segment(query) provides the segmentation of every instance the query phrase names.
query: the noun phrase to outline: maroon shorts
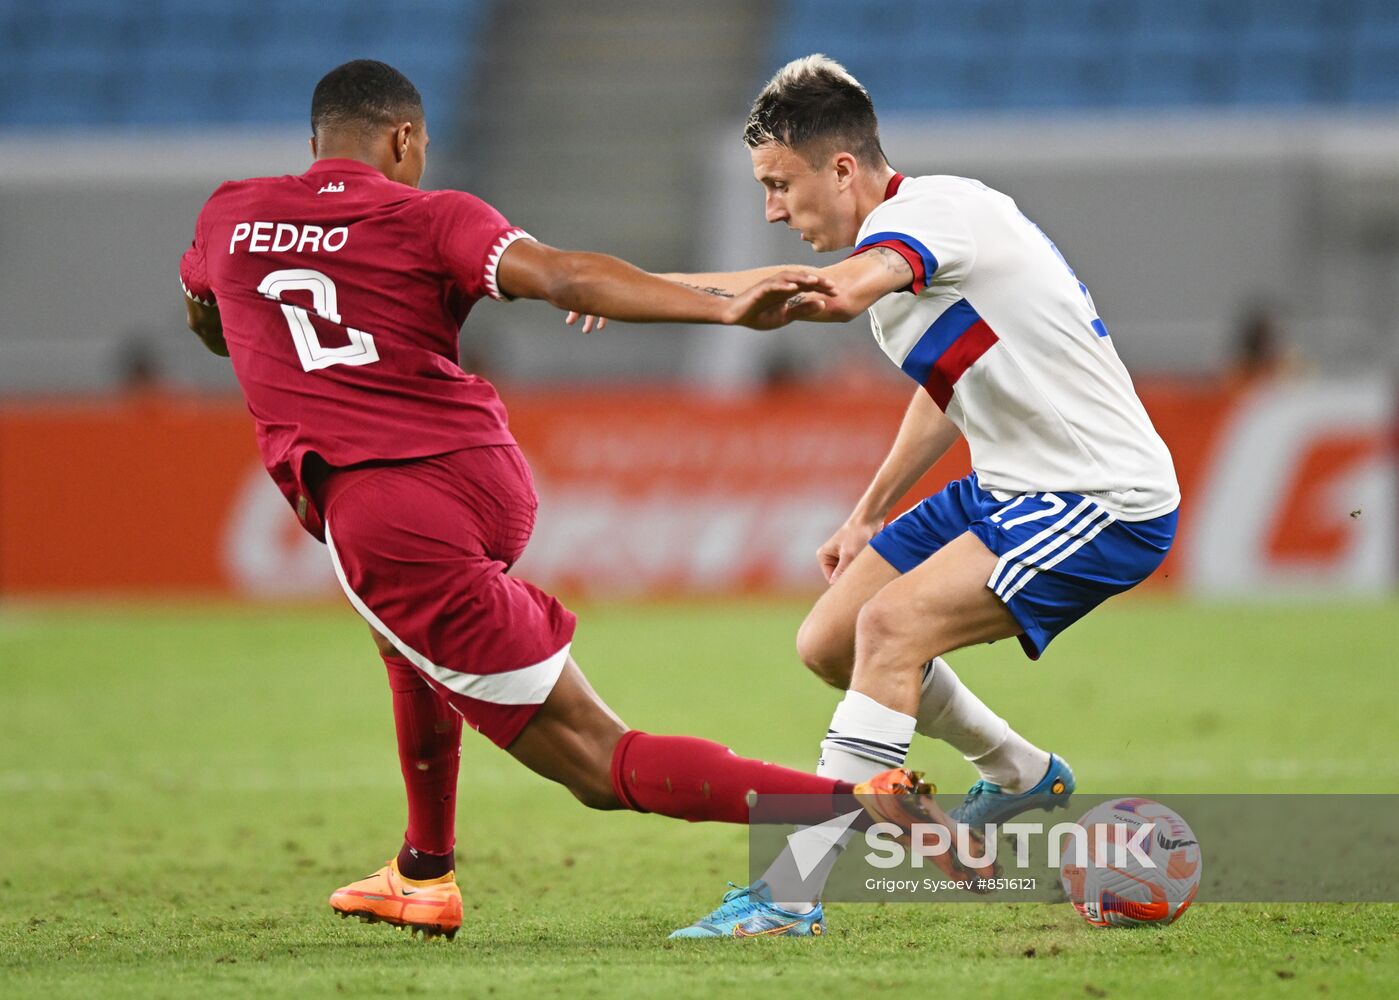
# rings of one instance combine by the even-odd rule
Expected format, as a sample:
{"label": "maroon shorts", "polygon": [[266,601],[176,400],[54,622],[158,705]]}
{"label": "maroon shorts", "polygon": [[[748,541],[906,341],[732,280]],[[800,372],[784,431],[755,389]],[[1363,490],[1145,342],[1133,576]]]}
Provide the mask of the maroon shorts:
{"label": "maroon shorts", "polygon": [[331,471],[319,492],[326,525],[326,540],[338,578],[354,608],[449,699],[470,725],[503,747],[511,743],[549,695],[564,666],[577,619],[550,595],[506,572],[523,552],[533,527],[537,501],[530,472],[517,446],[474,447],[433,458]]}

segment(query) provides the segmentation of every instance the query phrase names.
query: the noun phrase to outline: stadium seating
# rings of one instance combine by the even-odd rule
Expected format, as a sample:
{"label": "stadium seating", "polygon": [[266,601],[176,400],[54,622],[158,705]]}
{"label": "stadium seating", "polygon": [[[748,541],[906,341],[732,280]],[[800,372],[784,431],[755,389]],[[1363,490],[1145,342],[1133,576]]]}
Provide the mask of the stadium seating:
{"label": "stadium seating", "polygon": [[819,51],[841,60],[871,90],[881,110],[901,112],[1192,106],[1255,108],[1399,103],[1399,4],[1392,0],[931,0],[926,4],[883,0],[787,0],[779,14],[772,63]]}
{"label": "stadium seating", "polygon": [[398,4],[373,4],[348,0],[144,0],[138,3],[119,0],[0,0],[0,126],[168,126],[297,124],[306,121],[310,91],[325,69],[354,57],[380,58],[400,68],[417,83],[437,131],[447,131],[471,78],[477,39],[490,6],[487,0],[419,0]]}
{"label": "stadium seating", "polygon": [[[888,111],[1115,108],[1178,106],[1249,107],[1399,103],[1399,3],[1394,0],[928,0],[787,0],[778,7],[771,62],[819,50],[845,61]],[[305,119],[305,96],[326,67],[359,56],[378,57],[397,65],[418,83],[434,121],[448,129],[470,80],[490,0],[415,0],[394,4],[344,0],[143,0],[0,0],[0,127],[240,124],[294,124]]]}

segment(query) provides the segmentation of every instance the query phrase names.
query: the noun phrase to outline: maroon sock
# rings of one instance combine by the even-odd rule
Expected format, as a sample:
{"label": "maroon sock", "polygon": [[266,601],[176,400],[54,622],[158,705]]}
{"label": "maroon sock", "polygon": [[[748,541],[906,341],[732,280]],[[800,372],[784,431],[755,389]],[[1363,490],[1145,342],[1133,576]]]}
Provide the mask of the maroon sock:
{"label": "maroon sock", "polygon": [[622,736],[613,754],[611,770],[613,789],[620,801],[631,809],[695,821],[716,821],[746,824],[749,820],[749,794],[799,796],[781,816],[764,816],[774,822],[818,823],[858,806],[850,796],[853,784],[738,756],[721,744],[693,737],[652,735],[631,729]]}
{"label": "maroon sock", "polygon": [[450,851],[443,855],[425,853],[413,848],[405,841],[397,857],[397,866],[400,874],[409,879],[417,881],[424,881],[442,877],[455,869],[454,851]]}
{"label": "maroon sock", "polygon": [[440,876],[453,869],[456,794],[463,720],[405,658],[384,656],[392,696],[399,757],[407,795],[408,824],[399,858],[399,870],[408,878],[425,879]]}

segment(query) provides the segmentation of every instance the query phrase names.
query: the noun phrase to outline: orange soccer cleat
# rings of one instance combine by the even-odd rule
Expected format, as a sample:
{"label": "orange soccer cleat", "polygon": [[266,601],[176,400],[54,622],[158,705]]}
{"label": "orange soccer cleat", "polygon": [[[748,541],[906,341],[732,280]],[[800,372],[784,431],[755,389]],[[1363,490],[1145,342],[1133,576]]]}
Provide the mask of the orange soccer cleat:
{"label": "orange soccer cleat", "polygon": [[[959,833],[964,837],[972,855],[978,858],[985,858],[984,838],[980,830],[964,826],[960,832],[957,824],[935,801],[936,787],[924,781],[922,773],[902,768],[894,768],[880,773],[854,787],[854,796],[872,818],[897,825],[908,833],[915,827],[942,827],[947,831],[950,844],[955,844]],[[986,880],[993,878],[999,873],[995,864],[975,866],[964,864],[953,849],[931,856],[935,864],[970,892],[986,892]]]}
{"label": "orange soccer cleat", "polygon": [[329,898],[330,907],[343,918],[355,916],[366,922],[381,922],[423,933],[425,939],[441,936],[452,939],[461,925],[463,910],[461,894],[453,872],[432,880],[418,881],[406,879],[399,871],[394,859],[374,874],[337,890]]}

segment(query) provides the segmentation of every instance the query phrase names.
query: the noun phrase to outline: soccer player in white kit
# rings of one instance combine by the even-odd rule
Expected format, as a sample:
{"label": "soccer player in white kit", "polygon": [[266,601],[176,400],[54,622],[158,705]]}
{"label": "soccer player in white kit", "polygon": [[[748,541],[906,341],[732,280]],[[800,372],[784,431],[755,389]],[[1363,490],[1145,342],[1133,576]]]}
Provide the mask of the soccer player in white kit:
{"label": "soccer player in white kit", "polygon": [[[784,222],[819,252],[854,247],[853,255],[821,271],[837,288],[819,319],[844,322],[868,310],[875,340],[917,387],[893,446],[849,518],[818,552],[829,585],[798,632],[797,649],[807,666],[833,686],[847,689],[823,742],[819,773],[854,782],[903,763],[914,731],[951,743],[981,775],[953,817],[972,826],[1001,823],[1022,811],[1064,804],[1075,783],[1066,762],[1026,741],[963,684],[941,656],[965,646],[1016,637],[1030,659],[1037,659],[1055,636],[1107,598],[1137,585],[1161,564],[1174,538],[1179,493],[1170,454],[1148,418],[1086,288],[1049,238],[1006,196],[972,179],[950,176],[903,177],[887,164],[869,94],[837,62],[812,55],[781,68],[756,99],[745,135],[769,222]],[[762,884],[730,892],[719,909],[676,935],[690,937],[820,934],[823,918],[819,900],[774,903]],[[885,525],[892,506],[962,434],[969,442],[973,471]],[[778,267],[733,273],[670,276],[718,293],[737,292]]]}

